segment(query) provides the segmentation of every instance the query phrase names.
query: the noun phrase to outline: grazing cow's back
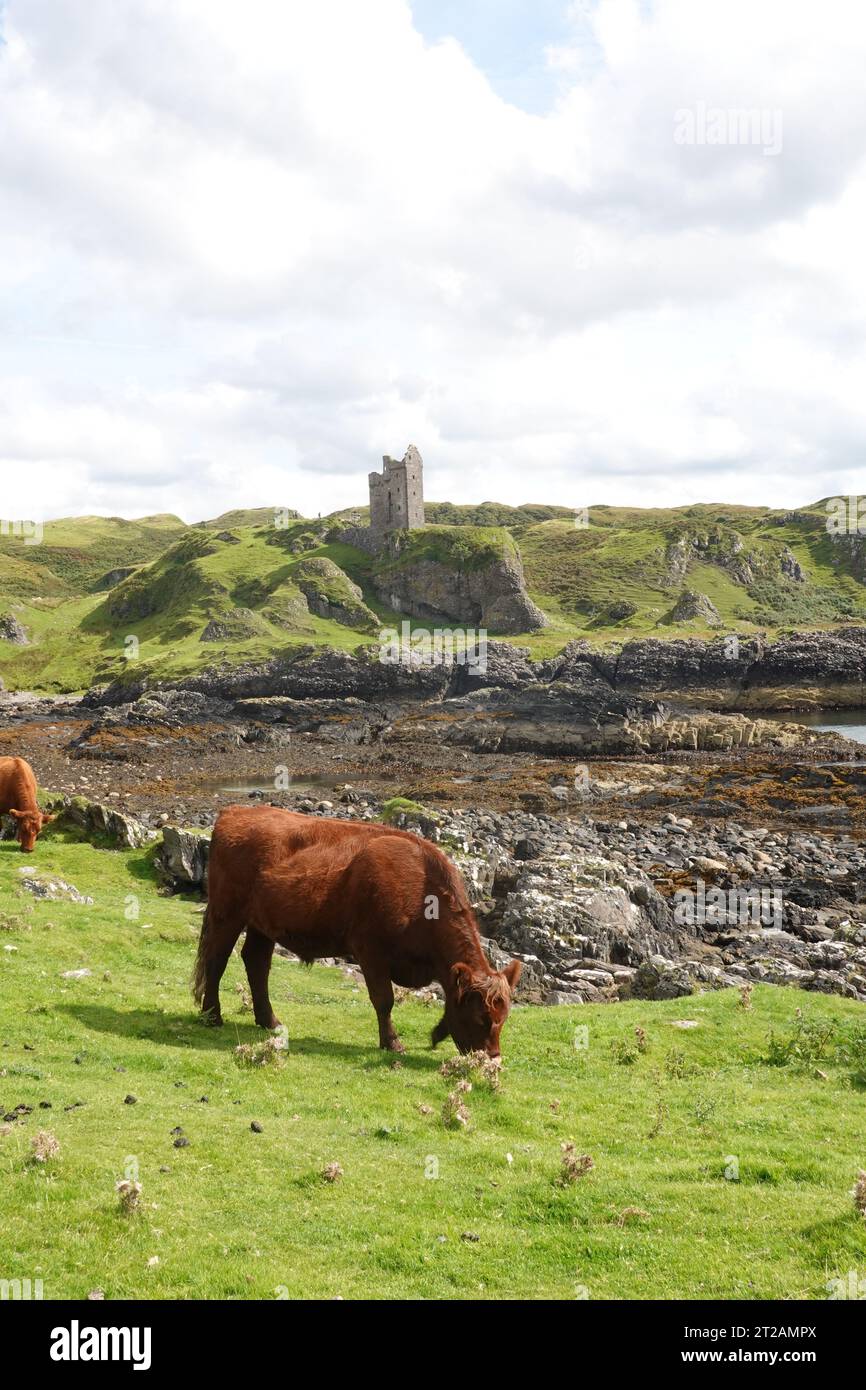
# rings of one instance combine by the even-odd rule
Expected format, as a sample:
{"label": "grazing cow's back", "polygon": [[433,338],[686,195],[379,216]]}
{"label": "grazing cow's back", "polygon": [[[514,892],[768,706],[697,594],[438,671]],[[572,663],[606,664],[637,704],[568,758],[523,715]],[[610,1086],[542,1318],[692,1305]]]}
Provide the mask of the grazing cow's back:
{"label": "grazing cow's back", "polygon": [[351,956],[360,963],[379,1021],[381,1046],[402,1049],[391,1022],[393,983],[416,988],[438,980],[446,996],[445,1015],[434,1031],[434,1043],[451,1034],[462,1051],[483,1048],[498,1057],[499,1036],[521,968],[514,960],[502,973],[492,970],[484,955],[475,918],[459,873],[437,847],[411,833],[384,826],[307,817],[273,808],[229,807],[218,819],[211,847],[208,909],[199,948],[194,992],[212,1021],[220,1022],[218,988],[228,958],[242,929],[248,931],[243,952],[257,1020],[262,1026],[276,1026],[266,987],[274,945],[279,942],[308,962],[326,956]]}
{"label": "grazing cow's back", "polygon": [[29,853],[33,851],[38,835],[43,826],[55,818],[42,813],[37,803],[37,784],[35,775],[29,763],[19,757],[0,757],[0,814],[10,814],[17,822],[16,836],[23,852]]}
{"label": "grazing cow's back", "polygon": [[348,838],[394,836],[417,840],[417,836],[379,823],[357,822],[315,817],[270,806],[231,805],[223,809],[217,820],[212,837],[208,868],[208,910],[218,916],[232,916],[242,911],[261,873],[312,844],[321,846],[338,843]]}

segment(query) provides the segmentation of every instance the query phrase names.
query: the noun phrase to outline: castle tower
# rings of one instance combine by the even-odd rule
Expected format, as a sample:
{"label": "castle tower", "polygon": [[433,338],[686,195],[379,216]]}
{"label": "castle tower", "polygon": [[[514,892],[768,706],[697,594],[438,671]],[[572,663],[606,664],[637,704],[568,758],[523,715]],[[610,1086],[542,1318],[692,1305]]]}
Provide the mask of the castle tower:
{"label": "castle tower", "polygon": [[395,530],[424,526],[423,465],[420,454],[414,445],[410,444],[401,462],[384,455],[382,473],[369,473],[370,513],[370,529],[376,536],[384,536]]}

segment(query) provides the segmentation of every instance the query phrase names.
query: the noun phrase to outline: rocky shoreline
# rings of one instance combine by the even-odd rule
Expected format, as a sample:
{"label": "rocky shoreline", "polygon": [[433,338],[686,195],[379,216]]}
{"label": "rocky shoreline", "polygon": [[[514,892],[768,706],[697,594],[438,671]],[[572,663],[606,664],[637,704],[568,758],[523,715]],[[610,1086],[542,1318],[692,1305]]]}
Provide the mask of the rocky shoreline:
{"label": "rocky shoreline", "polygon": [[[795,723],[760,717],[762,712],[834,706],[855,707],[866,704],[866,628],[854,627],[831,632],[797,634],[767,646],[760,638],[629,642],[617,653],[592,652],[585,642],[570,643],[558,657],[533,663],[522,648],[488,642],[483,662],[472,666],[448,655],[433,663],[407,651],[405,660],[385,660],[377,647],[353,653],[325,648],[299,647],[263,663],[216,666],[169,685],[146,673],[90,691],[83,698],[2,696],[0,717],[22,720],[80,716],[90,718],[78,745],[78,754],[134,756],[137,731],[152,730],[153,739],[180,726],[229,723],[259,730],[252,739],[299,735],[345,744],[436,744],[475,752],[530,753],[546,756],[620,756],[745,749],[795,749],[833,742]],[[837,739],[839,758],[855,756],[847,740]],[[129,730],[125,755],[121,750],[123,729]]]}
{"label": "rocky shoreline", "polygon": [[[452,857],[464,876],[491,960],[497,965],[516,954],[525,964],[518,998],[525,1002],[552,1005],[615,1002],[626,998],[669,999],[715,989],[769,982],[866,1001],[866,845],[857,837],[800,831],[778,832],[728,821],[711,832],[669,812],[650,826],[626,820],[460,809],[444,813],[411,806],[396,810],[362,791],[346,786],[337,801],[286,795],[280,803],[303,813],[369,821],[386,815],[396,825],[432,839]],[[121,847],[140,847],[157,840],[156,867],[169,891],[203,891],[206,879],[210,831],[181,828],[147,812],[137,817],[82,797],[51,798],[60,829]],[[199,817],[209,827],[218,813],[213,809]]]}
{"label": "rocky shoreline", "polygon": [[428,808],[401,812],[403,823],[442,844],[465,874],[492,954],[519,954],[525,963],[522,998],[552,1004],[686,996],[698,990],[764,981],[866,999],[866,767],[862,745],[791,722],[761,718],[765,700],[799,700],[862,703],[866,628],[740,645],[736,666],[725,665],[721,641],[630,642],[614,657],[574,644],[552,661],[533,663],[518,648],[491,643],[483,673],[455,663],[391,665],[362,654],[305,648],[256,666],[216,668],[168,687],[146,676],[74,697],[0,695],[0,753],[20,752],[38,768],[41,783],[63,798],[67,822],[79,832],[130,845],[161,837],[164,875],[175,888],[200,889],[207,858],[207,834],[220,806],[249,797],[318,814],[373,818],[397,795]]}

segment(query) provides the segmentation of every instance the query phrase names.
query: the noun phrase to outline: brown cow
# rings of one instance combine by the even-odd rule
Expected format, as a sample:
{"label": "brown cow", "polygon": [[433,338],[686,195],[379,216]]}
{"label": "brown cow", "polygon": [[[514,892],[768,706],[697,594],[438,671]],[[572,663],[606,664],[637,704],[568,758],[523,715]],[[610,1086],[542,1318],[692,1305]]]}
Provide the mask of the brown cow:
{"label": "brown cow", "polygon": [[10,814],[17,822],[16,836],[22,851],[29,854],[33,851],[38,835],[43,827],[54,820],[55,816],[42,814],[37,802],[37,782],[31,766],[21,757],[0,757],[0,814]]}
{"label": "brown cow", "polygon": [[432,1033],[433,1045],[451,1035],[461,1051],[482,1050],[499,1057],[499,1038],[522,967],[514,960],[501,972],[492,970],[482,950],[475,917],[457,870],[435,846],[413,834],[384,826],[308,817],[277,809],[233,806],[223,811],[214,829],[208,873],[209,900],[197,956],[194,993],[209,1021],[220,1024],[219,984],[232,949],[246,927],[243,955],[258,1025],[270,1028],[279,1026],[269,999],[268,980],[275,943],[279,942],[308,962],[325,956],[351,956],[360,963],[378,1019],[380,1047],[395,1051],[404,1050],[390,1019],[394,1001],[392,982],[414,989],[438,979],[445,993],[445,1014]]}

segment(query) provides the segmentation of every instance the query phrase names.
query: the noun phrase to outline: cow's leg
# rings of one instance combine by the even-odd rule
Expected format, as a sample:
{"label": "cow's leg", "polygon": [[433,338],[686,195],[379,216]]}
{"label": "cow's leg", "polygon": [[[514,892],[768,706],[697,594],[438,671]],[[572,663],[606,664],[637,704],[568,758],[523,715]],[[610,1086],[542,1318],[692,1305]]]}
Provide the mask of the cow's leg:
{"label": "cow's leg", "polygon": [[233,941],[229,946],[217,948],[205,963],[204,988],[201,1009],[206,1022],[212,1026],[222,1026],[222,1020],[219,996],[219,986],[235,944]]}
{"label": "cow's leg", "polygon": [[434,1048],[448,1037],[450,1033],[446,1012],[438,1023],[434,1027],[431,1033],[431,1044]]}
{"label": "cow's leg", "polygon": [[269,1029],[278,1028],[280,1024],[273,1011],[269,997],[268,986],[269,976],[275,943],[272,939],[257,931],[247,928],[245,943],[241,953],[246,970],[253,1002],[255,1021],[259,1026]]}
{"label": "cow's leg", "polygon": [[193,985],[194,995],[201,1003],[202,1014],[206,1022],[213,1026],[220,1026],[222,1022],[219,997],[219,986],[227,964],[240,933],[240,929],[217,921],[209,907],[205,916],[200,940]]}
{"label": "cow's leg", "polygon": [[404,1053],[405,1049],[394,1027],[391,1015],[394,1004],[394,993],[389,973],[379,965],[361,958],[360,963],[370,998],[377,1015],[379,1030],[379,1044],[382,1049]]}

